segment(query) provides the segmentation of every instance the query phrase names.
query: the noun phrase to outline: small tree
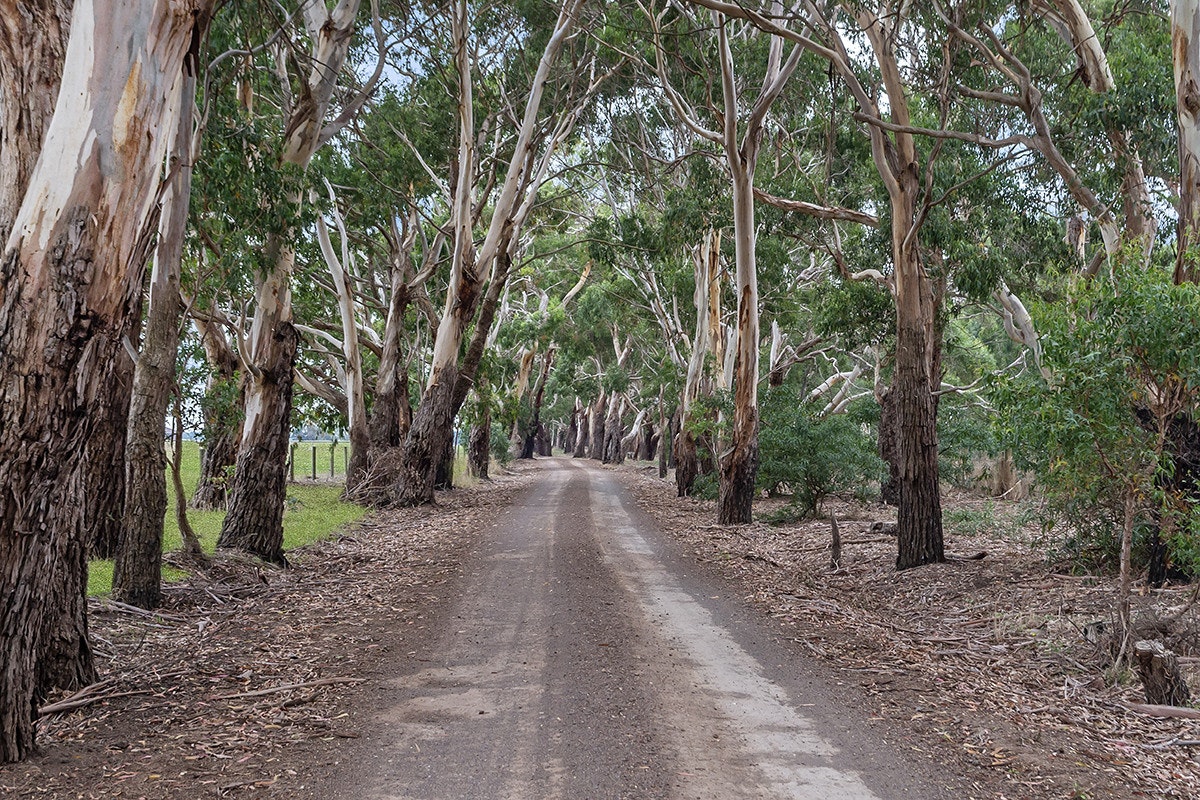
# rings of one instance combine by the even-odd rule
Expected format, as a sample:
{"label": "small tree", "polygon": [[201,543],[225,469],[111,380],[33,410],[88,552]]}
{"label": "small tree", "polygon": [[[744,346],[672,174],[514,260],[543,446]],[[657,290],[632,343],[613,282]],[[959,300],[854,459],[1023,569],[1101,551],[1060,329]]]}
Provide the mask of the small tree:
{"label": "small tree", "polygon": [[1004,381],[998,396],[1007,434],[1028,465],[1036,469],[1051,510],[1084,543],[1108,547],[1119,542],[1120,596],[1118,615],[1123,650],[1127,643],[1133,536],[1139,521],[1152,522],[1152,540],[1180,538],[1177,546],[1184,547],[1194,504],[1194,486],[1175,470],[1181,454],[1172,452],[1172,430],[1182,424],[1193,426],[1200,375],[1200,292],[1195,285],[1173,285],[1164,270],[1125,265],[1112,281],[1085,282],[1069,290],[1067,301],[1044,311],[1038,325],[1045,331],[1043,363],[1050,373],[1049,381],[1037,375]]}
{"label": "small tree", "polygon": [[797,401],[795,386],[784,386],[770,389],[764,398],[760,439],[761,464],[758,479],[759,487],[768,491],[791,491],[795,516],[810,517],[818,513],[821,501],[830,494],[849,490],[879,480],[883,474],[883,463],[876,454],[874,438],[862,428],[861,420],[850,414],[821,415],[824,398],[817,403],[801,403]]}

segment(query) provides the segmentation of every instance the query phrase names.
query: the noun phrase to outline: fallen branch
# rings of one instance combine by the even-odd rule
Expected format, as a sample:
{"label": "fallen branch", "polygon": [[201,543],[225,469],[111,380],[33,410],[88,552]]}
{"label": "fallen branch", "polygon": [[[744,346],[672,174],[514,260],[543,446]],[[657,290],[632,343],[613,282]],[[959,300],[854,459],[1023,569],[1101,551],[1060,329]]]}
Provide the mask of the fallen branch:
{"label": "fallen branch", "polygon": [[153,690],[145,689],[85,696],[83,697],[73,696],[79,699],[68,699],[41,707],[38,713],[39,719],[54,714],[69,711],[114,698],[151,694]]}
{"label": "fallen branch", "polygon": [[1200,709],[1172,706],[1137,703],[1123,703],[1122,705],[1128,710],[1142,715],[1157,718],[1163,718],[1200,719]]}
{"label": "fallen branch", "polygon": [[148,618],[179,622],[185,621],[184,617],[177,615],[155,611],[150,611],[131,605],[109,599],[98,601],[100,607]]}
{"label": "fallen branch", "polygon": [[216,700],[224,700],[256,697],[298,689],[327,685],[357,683],[363,682],[363,679],[344,677],[333,677],[298,683],[282,685],[253,691],[217,696],[209,699]]}
{"label": "fallen branch", "polygon": [[989,554],[985,551],[982,551],[975,554],[967,556],[953,555],[946,555],[945,558],[947,562],[962,562],[983,560]]}

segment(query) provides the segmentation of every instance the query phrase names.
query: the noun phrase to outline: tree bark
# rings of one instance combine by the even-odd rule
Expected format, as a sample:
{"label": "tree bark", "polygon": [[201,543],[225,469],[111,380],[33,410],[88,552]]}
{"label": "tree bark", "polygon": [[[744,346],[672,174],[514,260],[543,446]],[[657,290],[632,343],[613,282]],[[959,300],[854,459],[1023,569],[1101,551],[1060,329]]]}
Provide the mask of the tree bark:
{"label": "tree bark", "polygon": [[574,453],[575,448],[579,433],[580,427],[581,409],[578,399],[575,400],[576,404],[572,411],[569,424],[563,436],[562,443],[562,449],[564,453]]}
{"label": "tree bark", "polygon": [[589,411],[590,420],[589,443],[589,457],[594,460],[600,461],[604,458],[606,415],[607,404],[605,393],[602,391]]}
{"label": "tree bark", "polygon": [[[112,558],[116,554],[121,534],[125,496],[126,429],[133,388],[134,363],[123,347],[117,354],[105,396],[95,411],[93,431],[87,442],[84,463],[86,492],[83,498],[85,526],[89,539],[89,553],[92,558]],[[139,291],[127,316],[132,321],[140,317],[141,295]]]}
{"label": "tree bark", "polygon": [[622,414],[625,403],[624,396],[615,392],[610,398],[604,429],[602,463],[611,463],[620,464],[624,462],[625,455],[623,445],[624,432]]}
{"label": "tree bark", "polygon": [[243,550],[269,562],[286,565],[283,549],[282,514],[287,482],[287,457],[291,426],[291,385],[298,340],[296,332],[290,322],[280,322],[273,326],[274,344],[269,350],[275,361],[258,365],[259,374],[253,378],[257,388],[252,397],[258,400],[252,407],[248,399],[248,419],[239,448],[235,474],[246,477],[234,482],[229,498],[229,510],[224,519],[218,543],[219,548]]}
{"label": "tree bark", "polygon": [[[73,13],[60,90],[37,163],[32,169],[0,261],[0,518],[0,763],[23,759],[34,747],[35,694],[39,660],[46,647],[46,622],[76,597],[82,603],[84,546],[81,503],[65,501],[86,491],[80,460],[117,357],[139,289],[154,217],[158,175],[171,129],[170,90],[179,74],[196,16],[207,15],[208,2],[82,0]],[[30,40],[41,34],[38,18],[0,9],[4,28]]]}
{"label": "tree bark", "polygon": [[8,240],[50,123],[59,89],[67,43],[73,1],[20,0],[12,4],[12,10],[0,15],[0,174],[5,178],[0,184],[0,242]]}
{"label": "tree bark", "polygon": [[[239,380],[239,361],[229,344],[225,333],[213,324],[197,319],[196,326],[205,350],[210,372],[204,406],[204,436],[199,478],[191,499],[191,507],[200,510],[222,510],[226,508],[230,481],[229,468],[234,466],[237,456],[237,448],[241,435],[245,397],[244,386]],[[227,389],[237,381],[235,408],[225,408]]]}
{"label": "tree bark", "polygon": [[589,452],[590,437],[590,433],[592,425],[590,408],[580,409],[579,416],[578,430],[572,454],[572,458],[586,458]]}
{"label": "tree bark", "polygon": [[743,524],[751,522],[758,463],[758,411],[757,404],[759,328],[758,293],[755,254],[755,234],[753,186],[753,160],[742,169],[734,171],[733,184],[736,263],[738,293],[736,354],[734,364],[734,414],[729,451],[721,455],[718,506],[718,524]]}
{"label": "tree bark", "polygon": [[937,351],[932,341],[936,333],[934,298],[928,275],[920,262],[915,238],[907,235],[913,222],[914,200],[918,189],[916,168],[905,171],[900,177],[901,192],[893,195],[893,257],[896,268],[897,346],[894,385],[897,432],[896,452],[899,469],[897,530],[898,544],[897,570],[944,561],[942,519],[940,501],[935,385],[940,380],[935,369]]}
{"label": "tree bark", "polygon": [[1179,706],[1186,706],[1191,698],[1187,682],[1182,673],[1176,654],[1165,648],[1162,643],[1154,641],[1138,641],[1134,646],[1134,656],[1138,672],[1143,682],[1146,703],[1154,705]]}
{"label": "tree bark", "polygon": [[489,480],[491,424],[491,410],[489,405],[484,403],[481,408],[479,421],[470,429],[468,452],[468,472],[478,479]]}
{"label": "tree bark", "polygon": [[403,321],[410,299],[408,284],[409,254],[402,243],[397,243],[399,251],[392,257],[397,263],[392,266],[390,303],[383,340],[383,346],[369,428],[370,448],[375,453],[383,453],[401,444],[411,419],[411,408],[409,404],[407,368],[400,356]]}
{"label": "tree bark", "polygon": [[898,506],[900,493],[900,464],[898,456],[898,425],[896,403],[897,394],[893,387],[883,389],[879,402],[880,410],[880,421],[878,431],[878,455],[888,468],[888,474],[881,483],[881,501],[887,505]]}
{"label": "tree bark", "polygon": [[1171,4],[1172,40],[1180,168],[1177,244],[1177,258],[1174,276],[1175,283],[1200,281],[1200,253],[1196,250],[1200,241],[1200,82],[1200,0],[1173,0]]}
{"label": "tree bark", "polygon": [[123,518],[113,573],[113,596],[117,601],[147,609],[157,608],[161,600],[162,540],[167,503],[164,425],[175,379],[175,367],[183,308],[180,293],[183,250],[190,201],[193,146],[193,113],[200,42],[205,32],[198,25],[181,74],[177,126],[172,160],[176,175],[163,206],[150,285],[150,301],[142,347],[134,370],[132,399],[129,410],[125,448]]}

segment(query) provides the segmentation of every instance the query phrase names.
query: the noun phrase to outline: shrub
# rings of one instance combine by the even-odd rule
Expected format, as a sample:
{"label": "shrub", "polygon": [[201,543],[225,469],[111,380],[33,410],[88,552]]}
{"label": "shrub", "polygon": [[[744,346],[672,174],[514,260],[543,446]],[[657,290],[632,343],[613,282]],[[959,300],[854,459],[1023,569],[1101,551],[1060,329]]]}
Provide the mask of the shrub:
{"label": "shrub", "polygon": [[760,464],[757,486],[771,493],[790,493],[801,516],[811,516],[817,513],[821,499],[830,494],[864,487],[879,480],[883,474],[884,464],[877,456],[875,436],[871,428],[851,414],[836,414],[821,418],[819,405],[799,401],[794,388],[783,386],[768,391],[760,408]]}

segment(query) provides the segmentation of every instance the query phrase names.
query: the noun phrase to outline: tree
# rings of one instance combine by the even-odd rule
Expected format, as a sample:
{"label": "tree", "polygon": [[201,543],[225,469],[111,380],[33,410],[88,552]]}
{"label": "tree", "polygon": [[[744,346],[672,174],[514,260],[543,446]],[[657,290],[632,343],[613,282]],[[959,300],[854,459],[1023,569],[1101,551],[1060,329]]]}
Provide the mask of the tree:
{"label": "tree", "polygon": [[[553,68],[580,15],[584,0],[569,0],[562,5],[533,77],[505,175],[491,210],[492,217],[482,243],[477,248],[472,237],[476,206],[476,126],[474,112],[474,62],[469,40],[469,4],[464,0],[454,5],[452,23],[453,50],[459,91],[457,172],[451,192],[452,261],[445,303],[435,337],[429,377],[403,445],[401,465],[393,490],[393,502],[406,507],[433,502],[435,479],[451,436],[453,420],[470,386],[460,385],[459,351],[465,333],[480,306],[485,281],[491,281],[485,303],[494,309],[505,282],[519,231],[529,214],[554,152],[572,126],[576,115],[570,107],[560,110],[559,122],[547,130],[540,122],[542,101]],[[482,339],[478,349],[473,340],[467,354],[474,364],[465,364],[473,373],[482,354]],[[491,322],[482,316],[476,326],[476,339],[485,338]],[[537,150],[544,136],[548,147],[539,158]]]}
{"label": "tree", "polygon": [[[248,368],[244,421],[233,485],[217,546],[243,550],[271,562],[284,563],[282,524],[291,420],[293,372],[298,341],[292,317],[291,289],[298,215],[303,200],[297,186],[280,208],[279,222],[267,235],[264,250],[270,265],[255,280],[255,316],[243,360]],[[295,178],[307,168],[316,152],[353,118],[380,77],[384,62],[384,44],[378,35],[380,52],[374,75],[333,121],[326,118],[350,49],[360,0],[340,0],[332,10],[317,0],[300,0],[304,25],[311,47],[311,70],[296,79],[302,88],[298,96],[291,97],[291,76],[285,67],[296,62],[281,52],[282,93],[285,118],[281,120],[279,163]]]}
{"label": "tree", "polygon": [[1177,262],[1174,276],[1176,282],[1198,282],[1200,273],[1196,265],[1197,255],[1196,250],[1200,240],[1200,46],[1200,3],[1195,0],[1171,0],[1171,31],[1179,144],[1179,214],[1177,234]]}
{"label": "tree", "polygon": [[179,81],[178,115],[167,178],[169,184],[162,208],[150,282],[149,305],[142,348],[135,366],[125,448],[124,512],[113,572],[113,597],[118,601],[148,609],[157,607],[161,599],[161,571],[162,539],[167,503],[165,455],[163,437],[164,422],[174,385],[183,305],[180,292],[183,252],[191,190],[191,165],[199,151],[193,116],[200,44],[206,32],[206,21],[195,29]]}
{"label": "tree", "polygon": [[[173,93],[197,20],[210,12],[207,2],[169,3],[164,0],[113,3],[102,0],[74,9],[65,57],[61,90],[0,261],[0,399],[4,417],[0,443],[0,625],[0,762],[23,759],[34,747],[35,669],[41,646],[42,622],[55,611],[46,600],[59,601],[53,583],[67,556],[82,543],[81,507],[61,498],[83,496],[79,460],[94,421],[88,416],[99,400],[126,330],[132,296],[138,291],[162,160],[170,138]],[[3,12],[4,27],[32,40],[46,32],[36,22],[9,9]]]}
{"label": "tree", "polygon": [[[803,49],[793,44],[786,61],[783,57],[784,39],[771,35],[761,89],[746,114],[745,131],[739,131],[740,92],[728,30],[729,18],[724,13],[714,14],[720,71],[722,104],[716,117],[724,123],[720,131],[705,127],[670,83],[660,47],[656,47],[656,63],[663,88],[677,114],[695,134],[722,147],[732,183],[737,303],[737,331],[734,360],[734,415],[729,449],[721,455],[718,518],[720,524],[738,524],[751,522],[755,478],[758,466],[758,415],[759,301],[755,246],[756,242],[754,180],[767,114],[798,65]],[[782,13],[782,3],[773,3],[771,13],[776,16]]]}

